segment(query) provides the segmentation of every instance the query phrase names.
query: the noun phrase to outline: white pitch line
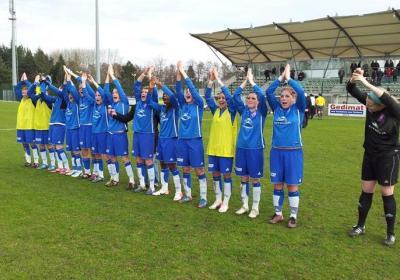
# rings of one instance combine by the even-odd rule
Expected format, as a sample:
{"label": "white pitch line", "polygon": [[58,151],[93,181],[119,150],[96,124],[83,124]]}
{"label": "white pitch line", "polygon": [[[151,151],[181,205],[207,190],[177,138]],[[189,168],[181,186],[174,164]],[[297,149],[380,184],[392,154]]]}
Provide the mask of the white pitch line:
{"label": "white pitch line", "polygon": [[0,128],[0,131],[8,131],[17,130],[15,128]]}

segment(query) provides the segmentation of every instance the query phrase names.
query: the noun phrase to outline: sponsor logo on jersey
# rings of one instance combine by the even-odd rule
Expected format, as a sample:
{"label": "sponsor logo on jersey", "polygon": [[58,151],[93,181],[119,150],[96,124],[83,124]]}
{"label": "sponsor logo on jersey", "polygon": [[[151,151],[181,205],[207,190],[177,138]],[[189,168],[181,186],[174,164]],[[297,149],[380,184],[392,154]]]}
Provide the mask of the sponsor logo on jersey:
{"label": "sponsor logo on jersey", "polygon": [[181,119],[181,120],[186,121],[190,120],[191,118],[190,114],[185,112],[185,113],[182,114]]}

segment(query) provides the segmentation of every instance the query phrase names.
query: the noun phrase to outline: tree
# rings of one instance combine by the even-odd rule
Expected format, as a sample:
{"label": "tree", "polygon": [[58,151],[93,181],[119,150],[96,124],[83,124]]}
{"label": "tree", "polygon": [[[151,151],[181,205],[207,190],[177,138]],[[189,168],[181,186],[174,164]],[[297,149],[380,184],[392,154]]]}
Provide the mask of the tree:
{"label": "tree", "polygon": [[21,59],[20,55],[19,57],[19,61],[21,62],[19,66],[19,75],[17,76],[21,76],[23,72],[27,73],[28,77],[33,77],[38,73],[38,69],[36,66],[32,52],[28,49],[24,58]]}
{"label": "tree", "polygon": [[196,81],[196,76],[193,65],[189,65],[187,72],[187,74],[190,78],[192,81]]}
{"label": "tree", "polygon": [[54,84],[55,84],[59,85],[63,83],[64,77],[63,65],[65,65],[65,62],[63,56],[60,54],[57,61],[52,67],[50,71],[50,74],[52,78]]}
{"label": "tree", "polygon": [[35,64],[39,72],[44,73],[49,73],[53,65],[53,60],[47,55],[39,48],[36,52],[34,56],[34,58]]}
{"label": "tree", "polygon": [[133,85],[135,78],[138,74],[138,71],[139,67],[134,65],[131,61],[127,61],[127,63],[121,67],[120,78],[122,87],[125,89],[126,94],[130,95],[132,92]]}
{"label": "tree", "polygon": [[8,67],[4,62],[1,56],[0,57],[0,78],[1,84],[11,84],[11,77],[12,73],[11,72],[11,68]]}

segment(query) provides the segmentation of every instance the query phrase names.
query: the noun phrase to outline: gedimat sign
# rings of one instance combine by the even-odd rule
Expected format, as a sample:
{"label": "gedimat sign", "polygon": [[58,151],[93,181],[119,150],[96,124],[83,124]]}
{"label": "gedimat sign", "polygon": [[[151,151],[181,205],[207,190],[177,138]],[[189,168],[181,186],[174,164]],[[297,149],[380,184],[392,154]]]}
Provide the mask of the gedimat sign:
{"label": "gedimat sign", "polygon": [[328,104],[328,115],[331,116],[336,116],[357,117],[365,117],[366,115],[366,108],[364,105],[360,104]]}

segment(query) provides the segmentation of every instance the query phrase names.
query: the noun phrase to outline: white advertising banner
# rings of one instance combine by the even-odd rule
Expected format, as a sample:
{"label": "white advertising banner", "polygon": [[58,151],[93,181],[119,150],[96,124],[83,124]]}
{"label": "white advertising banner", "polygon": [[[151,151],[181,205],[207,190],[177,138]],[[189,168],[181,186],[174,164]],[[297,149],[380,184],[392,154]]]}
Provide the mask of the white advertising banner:
{"label": "white advertising banner", "polygon": [[365,117],[366,115],[366,108],[364,105],[360,104],[328,104],[328,115],[331,116],[336,116],[357,117]]}

